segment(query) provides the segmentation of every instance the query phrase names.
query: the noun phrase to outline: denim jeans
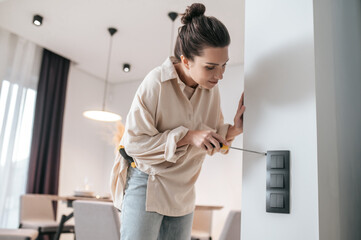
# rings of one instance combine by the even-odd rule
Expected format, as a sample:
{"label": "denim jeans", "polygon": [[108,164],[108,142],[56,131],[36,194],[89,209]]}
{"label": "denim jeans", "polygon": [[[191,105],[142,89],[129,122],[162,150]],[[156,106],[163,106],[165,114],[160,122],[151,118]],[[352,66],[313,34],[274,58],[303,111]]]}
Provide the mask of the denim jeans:
{"label": "denim jeans", "polygon": [[128,172],[127,181],[125,189],[125,193],[122,205],[121,216],[121,240],[187,240],[191,239],[191,231],[193,219],[193,213],[183,216],[177,217],[173,217],[162,215],[156,212],[148,212],[145,210],[148,175],[135,168],[129,167]]}

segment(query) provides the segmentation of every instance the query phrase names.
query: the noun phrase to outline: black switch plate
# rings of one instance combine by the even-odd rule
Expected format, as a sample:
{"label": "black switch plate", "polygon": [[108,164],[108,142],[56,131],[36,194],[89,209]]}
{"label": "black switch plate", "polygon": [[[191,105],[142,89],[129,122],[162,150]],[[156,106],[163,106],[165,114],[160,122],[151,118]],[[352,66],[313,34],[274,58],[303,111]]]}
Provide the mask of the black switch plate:
{"label": "black switch plate", "polygon": [[266,185],[267,189],[266,200],[266,211],[272,213],[290,213],[290,152],[285,150],[286,151],[267,151],[267,180]]}

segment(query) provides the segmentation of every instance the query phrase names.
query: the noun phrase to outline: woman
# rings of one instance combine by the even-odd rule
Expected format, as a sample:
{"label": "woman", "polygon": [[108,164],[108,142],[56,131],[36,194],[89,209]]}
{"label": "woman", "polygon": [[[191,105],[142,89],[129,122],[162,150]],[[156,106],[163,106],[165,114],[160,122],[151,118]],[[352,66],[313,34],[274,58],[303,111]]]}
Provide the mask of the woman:
{"label": "woman", "polygon": [[218,81],[222,79],[228,59],[229,34],[225,26],[217,18],[204,16],[205,8],[204,4],[192,4],[186,11],[182,18],[183,25],[180,29],[177,39],[174,53],[175,57],[170,57],[160,66],[151,71],[145,78],[138,89],[127,117],[125,131],[121,143],[125,148],[126,153],[133,158],[136,167],[132,167],[118,154],[113,170],[112,181],[112,192],[115,206],[121,209],[121,239],[141,240],[170,239],[190,239],[195,201],[194,184],[200,172],[202,163],[206,153],[212,155],[215,151],[228,152],[221,149],[220,143],[227,146],[235,137],[243,132],[243,113],[245,109],[242,95],[234,120],[234,125],[224,124],[220,104],[220,97],[217,85]]}

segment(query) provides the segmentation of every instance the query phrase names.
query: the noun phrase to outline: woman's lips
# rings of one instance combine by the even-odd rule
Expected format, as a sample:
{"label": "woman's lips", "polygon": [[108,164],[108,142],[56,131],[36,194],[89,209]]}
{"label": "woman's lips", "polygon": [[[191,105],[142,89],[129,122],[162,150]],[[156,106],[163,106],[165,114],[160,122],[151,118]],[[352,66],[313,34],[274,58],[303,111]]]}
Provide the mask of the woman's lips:
{"label": "woman's lips", "polygon": [[219,82],[217,81],[208,81],[213,84],[217,84]]}

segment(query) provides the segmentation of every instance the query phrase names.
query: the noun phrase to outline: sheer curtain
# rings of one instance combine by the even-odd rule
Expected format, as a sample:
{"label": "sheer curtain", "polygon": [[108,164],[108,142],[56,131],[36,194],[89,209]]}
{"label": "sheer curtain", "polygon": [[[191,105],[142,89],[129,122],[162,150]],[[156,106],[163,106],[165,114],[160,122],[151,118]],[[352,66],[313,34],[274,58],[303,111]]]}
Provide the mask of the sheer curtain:
{"label": "sheer curtain", "polygon": [[14,228],[18,227],[19,210],[19,201],[20,195],[25,193],[30,152],[36,97],[37,86],[40,69],[41,57],[42,48],[5,30],[0,28],[0,133],[0,228]]}

